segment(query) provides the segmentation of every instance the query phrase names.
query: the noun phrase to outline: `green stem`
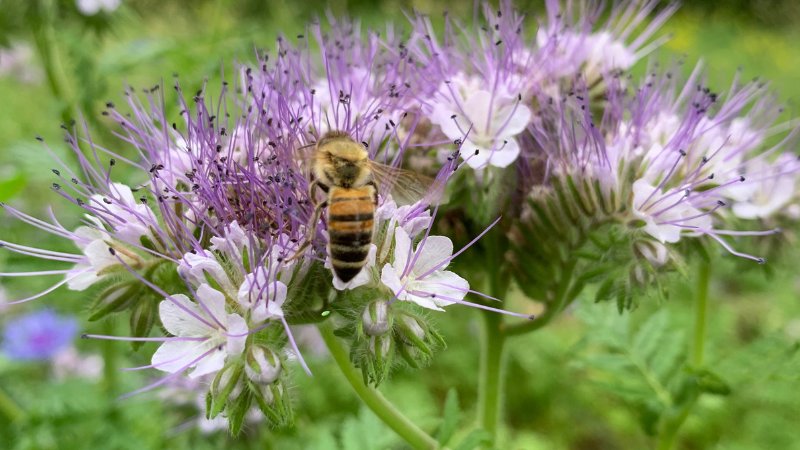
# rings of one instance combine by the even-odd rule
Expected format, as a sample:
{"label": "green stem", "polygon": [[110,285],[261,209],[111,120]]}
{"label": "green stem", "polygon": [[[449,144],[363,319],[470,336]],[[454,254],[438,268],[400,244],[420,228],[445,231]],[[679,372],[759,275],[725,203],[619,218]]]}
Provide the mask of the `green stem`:
{"label": "green stem", "polygon": [[502,395],[502,384],[503,360],[505,337],[501,332],[502,316],[497,313],[486,311],[483,314],[483,330],[480,369],[478,410],[481,427],[490,434],[493,444],[496,437],[500,415]]}
{"label": "green stem", "polygon": [[706,262],[700,265],[696,289],[694,336],[691,349],[692,362],[695,367],[699,367],[703,365],[705,344],[704,344],[706,333],[706,322],[709,284],[710,276],[710,262]]}
{"label": "green stem", "polygon": [[356,393],[367,406],[388,426],[404,439],[413,447],[417,449],[429,449],[438,448],[437,441],[418,427],[399,411],[378,391],[364,384],[361,374],[351,364],[347,350],[343,347],[334,334],[330,320],[318,325],[322,337],[329,351],[340,370]]}
{"label": "green stem", "polygon": [[[68,127],[71,121],[79,116],[74,96],[70,89],[64,70],[56,49],[57,44],[55,37],[54,24],[55,6],[52,1],[42,0],[34,0],[34,6],[30,23],[36,49],[41,60],[47,82],[52,95],[61,103],[60,117],[63,124]],[[80,158],[73,152],[68,152],[75,157],[75,162],[80,166]]]}
{"label": "green stem", "polygon": [[[695,317],[693,338],[690,349],[691,364],[696,368],[702,367],[704,360],[704,354],[707,320],[708,296],[711,262],[705,261],[699,267],[696,283],[695,302]],[[672,449],[676,441],[678,433],[697,401],[700,395],[695,395],[687,401],[676,415],[667,418],[658,437],[657,450],[668,450]]]}
{"label": "green stem", "polygon": [[19,405],[0,387],[0,410],[9,420],[9,422],[20,421],[24,419],[25,413]]}
{"label": "green stem", "polygon": [[[482,311],[483,321],[483,330],[481,344],[478,396],[478,418],[481,428],[490,434],[490,447],[494,447],[500,422],[503,398],[504,350],[506,340],[502,330],[504,326],[504,319],[502,315],[492,311]],[[509,280],[503,263],[502,245],[500,241],[503,237],[501,230],[494,230],[486,236],[486,248],[487,260],[494,265],[487,272],[487,293],[491,296],[498,299],[504,299],[508,292]]]}
{"label": "green stem", "polygon": [[[103,360],[103,377],[102,384],[103,388],[109,396],[114,396],[117,392],[118,378],[119,376],[117,360],[117,350],[116,346],[117,342],[110,340],[101,341],[101,352]],[[114,324],[112,320],[106,320],[103,326],[103,332],[108,335],[115,335]]]}

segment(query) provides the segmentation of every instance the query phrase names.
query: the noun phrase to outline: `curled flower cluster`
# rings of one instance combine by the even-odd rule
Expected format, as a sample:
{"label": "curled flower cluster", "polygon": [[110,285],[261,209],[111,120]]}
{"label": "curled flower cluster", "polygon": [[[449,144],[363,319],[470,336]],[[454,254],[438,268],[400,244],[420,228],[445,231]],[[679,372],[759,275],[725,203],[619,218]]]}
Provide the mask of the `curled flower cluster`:
{"label": "curled flower cluster", "polygon": [[[150,366],[168,374],[144,389],[175,382],[182,374],[209,381],[207,418],[227,417],[235,433],[254,406],[275,426],[292,420],[286,368],[296,361],[309,373],[291,326],[333,320],[351,344],[351,358],[370,383],[381,383],[399,361],[416,368],[428,362],[443,342],[426,313],[458,304],[529,318],[491,306],[503,281],[512,278],[530,298],[546,303],[549,316],[561,310],[590,283],[598,283],[598,295],[630,306],[636,290],[658,282],[656,270],[677,262],[683,237],[708,236],[739,256],[760,259],[734,250],[724,237],[773,231],[741,231],[740,223],[797,214],[797,178],[800,165],[787,148],[795,132],[769,147],[768,140],[792,127],[776,123],[778,112],[760,84],[734,85],[725,96],[703,87],[699,70],[685,80],[670,72],[652,73],[638,86],[622,73],[664,42],[654,34],[675,8],[668,6],[651,17],[657,2],[631,0],[615,4],[610,11],[578,2],[551,2],[536,31],[505,1],[497,11],[485,6],[482,20],[470,27],[448,17],[440,34],[425,15],[412,16],[409,33],[362,33],[357,23],[314,24],[295,40],[279,38],[274,52],[259,55],[258,65],[242,68],[234,87],[224,83],[214,102],[206,88],[187,96],[175,82],[180,114],[169,118],[159,85],[139,95],[127,91],[127,113],[110,104],[104,114],[116,124],[121,145],[134,151],[106,149],[88,138],[68,137],[81,168],[54,169],[57,193],[85,210],[84,225],[71,232],[52,217],[46,222],[6,205],[8,214],[76,244],[79,253],[66,253],[0,241],[9,251],[70,264],[64,270],[6,275],[65,276],[50,289],[15,303],[39,298],[61,286],[94,292],[91,321],[126,312],[130,318],[131,337],[89,336],[129,340],[136,346],[158,341]],[[394,195],[391,184],[379,185],[369,257],[358,275],[345,283],[334,275],[327,249],[326,219],[316,220],[308,154],[323,135],[334,131],[346,133],[368,150],[371,161],[407,168],[435,177],[431,191],[409,203]],[[126,184],[117,180],[117,164],[132,167],[135,179]],[[450,263],[468,247],[477,264]],[[491,297],[469,286],[471,281],[486,282]],[[169,336],[155,336],[158,323]]]}

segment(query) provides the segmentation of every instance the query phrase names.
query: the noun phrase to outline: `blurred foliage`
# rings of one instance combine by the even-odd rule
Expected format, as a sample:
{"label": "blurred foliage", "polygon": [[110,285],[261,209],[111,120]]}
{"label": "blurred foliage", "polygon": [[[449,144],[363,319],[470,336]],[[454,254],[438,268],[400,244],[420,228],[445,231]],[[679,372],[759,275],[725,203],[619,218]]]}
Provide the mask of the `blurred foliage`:
{"label": "blurred foliage", "polygon": [[[589,292],[565,315],[542,331],[510,342],[505,404],[507,428],[500,436],[498,448],[550,449],[647,448],[655,444],[647,433],[682,400],[690,384],[714,395],[700,395],[681,432],[682,448],[754,449],[761,448],[800,449],[795,423],[800,414],[800,312],[797,252],[788,252],[766,272],[730,257],[714,258],[706,373],[687,366],[687,336],[691,331],[691,292],[684,277],[674,281],[667,303],[646,302],[620,317],[613,304],[591,305]],[[0,47],[29,46],[35,51],[22,65],[34,73],[33,82],[0,74],[0,199],[42,217],[51,203],[66,227],[76,226],[79,216],[49,191],[56,157],[70,164],[58,124],[81,113],[101,143],[118,145],[102,128],[105,122],[99,112],[107,100],[120,100],[124,85],[139,89],[161,83],[178,73],[187,91],[232,73],[232,62],[252,60],[256,48],[271,47],[275,36],[301,34],[304,22],[329,10],[338,15],[346,13],[378,26],[411,6],[434,14],[446,8],[426,1],[351,1],[325,7],[317,3],[242,1],[127,1],[116,11],[88,17],[81,15],[72,0],[0,0]],[[348,449],[404,448],[398,438],[358,402],[330,362],[323,358],[312,358],[313,378],[295,373],[297,423],[289,430],[272,430],[251,423],[236,441],[219,431],[205,436],[193,425],[200,413],[191,405],[174,408],[153,392],[122,401],[117,396],[145,385],[158,375],[150,372],[119,372],[116,389],[78,379],[53,380],[47,364],[20,364],[0,359],[0,388],[25,412],[24,420],[0,420],[0,447],[11,449],[134,449],[293,448]],[[662,61],[684,54],[687,71],[702,56],[710,69],[712,85],[723,90],[738,67],[746,78],[764,74],[786,102],[788,117],[798,117],[800,62],[795,44],[800,41],[798,3],[790,0],[725,0],[714,2],[689,2],[663,29],[672,34]],[[456,308],[435,317],[449,346],[426,369],[400,372],[382,387],[383,393],[414,421],[451,446],[469,448],[482,442],[482,436],[468,433],[477,399],[478,315],[472,310]],[[87,318],[89,306],[84,294],[60,290],[49,298],[1,313],[0,326],[22,310],[47,305]],[[120,367],[146,364],[154,343],[135,352],[125,343],[79,342],[81,351],[112,355]],[[45,233],[5,217],[0,222],[0,236],[10,241],[39,244],[57,250],[70,250],[62,240],[41,242]],[[10,298],[24,297],[47,287],[50,279],[2,279]],[[58,267],[2,251],[0,269],[22,271]],[[127,333],[127,323],[84,323],[85,331]],[[47,47],[58,73],[46,73],[39,57]],[[471,3],[453,2],[448,8],[464,17],[471,17]],[[541,7],[541,2],[518,2],[526,12]],[[39,134],[50,144],[51,156],[33,138]],[[51,27],[52,35],[36,34]]]}

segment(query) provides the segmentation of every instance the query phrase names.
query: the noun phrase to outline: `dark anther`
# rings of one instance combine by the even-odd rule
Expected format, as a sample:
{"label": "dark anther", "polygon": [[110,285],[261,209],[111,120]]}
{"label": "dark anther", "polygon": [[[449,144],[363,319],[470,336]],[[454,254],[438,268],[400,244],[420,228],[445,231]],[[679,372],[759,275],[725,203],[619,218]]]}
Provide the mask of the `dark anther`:
{"label": "dark anther", "polygon": [[718,200],[717,203],[717,205],[721,207],[726,206],[726,203],[724,201],[720,200]]}
{"label": "dark anther", "polygon": [[111,158],[109,162],[109,165],[113,167],[114,165],[115,167],[116,162],[117,161],[113,158]]}
{"label": "dark anther", "polygon": [[740,176],[740,182],[744,182],[746,178],[744,176]]}
{"label": "dark anther", "polygon": [[109,246],[108,250],[111,255],[116,255],[116,250],[114,248],[110,247]]}
{"label": "dark anther", "polygon": [[60,176],[60,171],[56,169],[51,169],[53,173],[57,176]]}
{"label": "dark anther", "polygon": [[52,186],[54,190],[60,190],[61,186],[57,183],[53,183]]}

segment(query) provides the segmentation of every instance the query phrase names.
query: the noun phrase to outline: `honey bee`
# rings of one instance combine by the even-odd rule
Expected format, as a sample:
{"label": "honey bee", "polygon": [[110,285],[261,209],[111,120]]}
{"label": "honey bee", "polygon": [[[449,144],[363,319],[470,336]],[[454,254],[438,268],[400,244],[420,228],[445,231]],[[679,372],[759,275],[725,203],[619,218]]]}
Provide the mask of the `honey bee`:
{"label": "honey bee", "polygon": [[393,197],[398,204],[409,204],[421,199],[428,193],[433,182],[430,178],[373,161],[364,145],[357,142],[347,133],[340,131],[331,131],[322,136],[315,145],[310,160],[312,181],[309,187],[309,196],[314,200],[317,187],[326,194],[325,199],[315,205],[314,213],[308,229],[308,235],[295,256],[299,255],[310,245],[323,208],[327,208],[326,222],[329,239],[327,249],[334,272],[341,281],[347,283],[358,275],[366,263],[373,237],[375,221],[374,215],[378,204],[378,185],[391,187]]}

